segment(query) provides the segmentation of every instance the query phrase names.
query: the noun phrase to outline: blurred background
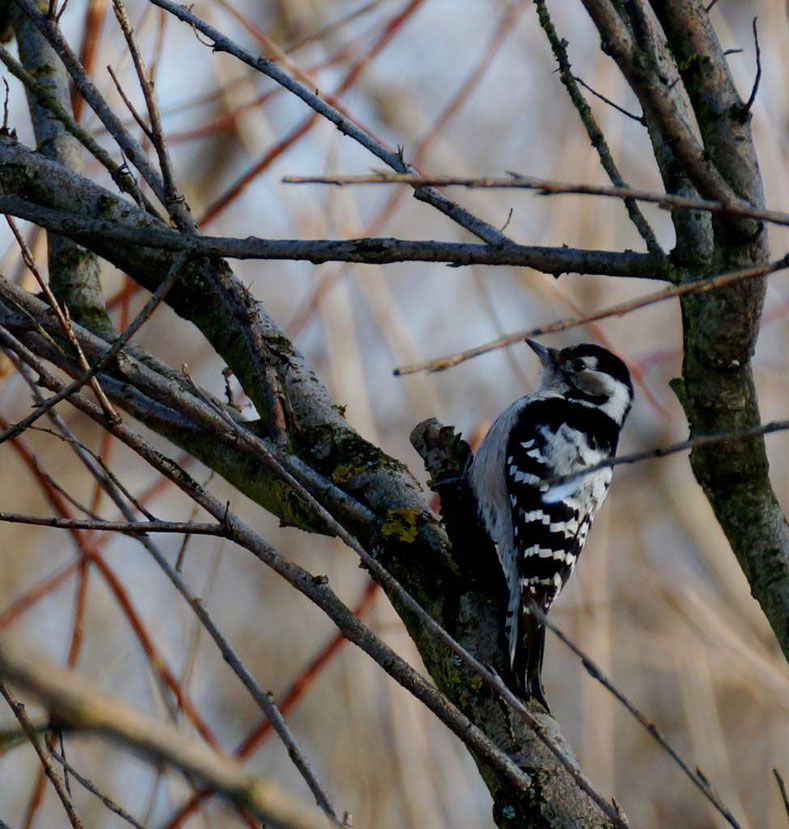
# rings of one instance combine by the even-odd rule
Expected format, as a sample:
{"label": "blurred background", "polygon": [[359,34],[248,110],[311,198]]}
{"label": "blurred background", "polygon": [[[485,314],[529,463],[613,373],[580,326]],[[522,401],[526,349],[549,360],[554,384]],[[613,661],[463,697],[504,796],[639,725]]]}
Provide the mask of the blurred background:
{"label": "blurred background", "polygon": [[[693,766],[699,766],[744,827],[783,827],[787,818],[772,771],[789,776],[789,670],[691,471],[685,454],[619,469],[575,575],[551,616],[639,706]],[[494,0],[198,0],[193,10],[250,49],[310,75],[310,84],[335,95],[355,118],[428,174],[503,175],[505,171],[583,183],[608,183],[566,93],[530,2]],[[524,268],[455,268],[415,263],[379,267],[277,262],[233,262],[236,272],[304,351],[356,429],[424,477],[407,435],[418,421],[432,415],[478,437],[498,412],[535,383],[536,361],[522,345],[477,358],[440,374],[393,377],[394,366],[461,350],[508,332],[584,313],[654,290],[657,282],[571,275],[557,280]],[[331,623],[276,576],[227,542],[195,537],[183,551],[185,576],[260,682],[286,704],[289,722],[339,808],[352,812],[355,827],[492,827],[489,796],[466,750],[442,725],[353,646],[337,644]],[[191,29],[141,0],[128,3],[143,56],[151,69],[181,187],[207,234],[282,238],[348,238],[369,234],[465,241],[464,231],[401,187],[329,187],[281,184],[283,175],[369,172],[381,163],[261,75],[204,45]],[[71,664],[105,689],[193,732],[197,719],[229,752],[244,747],[247,765],[305,799],[310,796],[275,737],[255,735],[261,714],[146,551],[131,539],[4,525],[0,529],[0,628],[44,655]],[[559,642],[549,636],[544,679],[554,713],[597,790],[620,801],[634,827],[723,825],[721,820],[667,756]],[[748,98],[756,70],[751,20],[757,15],[764,71],[752,121],[770,208],[786,209],[789,155],[787,13],[781,0],[719,1],[711,13],[732,70],[742,97]],[[685,438],[687,424],[667,382],[679,373],[681,338],[678,306],[672,301],[546,340],[550,346],[597,340],[629,360],[638,397],[620,448],[625,453]],[[455,189],[450,195],[522,244],[644,250],[621,204],[611,200]],[[330,582],[384,639],[417,666],[420,660],[396,614],[359,568],[355,555],[333,541],[278,527],[278,522],[214,477],[208,485],[286,554]],[[109,519],[116,515],[66,445],[51,434],[33,430],[0,448],[0,509],[51,515],[58,487]],[[66,739],[68,760],[146,826],[173,825],[194,791],[180,776],[153,767],[95,738]],[[70,0],[61,23],[101,90],[136,131],[105,69],[110,64],[131,100],[143,109],[134,72],[108,0]],[[0,817],[12,827],[63,825],[63,813],[29,745],[0,753]],[[785,274],[771,281],[754,367],[764,421],[789,416]],[[636,103],[576,0],[549,4],[578,76],[636,116]],[[64,419],[160,518],[188,520],[192,506],[126,451],[62,405]],[[190,325],[161,307],[139,336],[140,344],[222,395],[222,363]],[[589,95],[624,178],[635,187],[661,189],[641,124]],[[9,362],[2,362],[0,416],[11,422],[29,411],[30,393]],[[105,263],[103,278],[119,326],[146,300],[125,289],[124,276]],[[789,505],[789,435],[767,438],[776,495]],[[214,798],[183,820],[188,827],[244,825],[238,816]],[[4,224],[0,250],[2,274],[35,290]],[[74,797],[88,827],[113,827],[121,822],[77,785]],[[11,77],[10,121],[22,142],[34,143],[23,92]],[[674,245],[668,213],[644,206],[664,248]],[[119,157],[95,115],[78,103],[82,123]],[[46,236],[21,224],[42,270],[46,268]],[[167,684],[179,686],[195,710],[192,719],[177,711]],[[789,249],[787,229],[770,229],[773,257]],[[158,544],[174,561],[182,539],[161,535]],[[89,161],[86,174],[112,189],[107,172]],[[0,730],[14,727],[10,711],[0,709]],[[208,471],[190,465],[200,481]]]}

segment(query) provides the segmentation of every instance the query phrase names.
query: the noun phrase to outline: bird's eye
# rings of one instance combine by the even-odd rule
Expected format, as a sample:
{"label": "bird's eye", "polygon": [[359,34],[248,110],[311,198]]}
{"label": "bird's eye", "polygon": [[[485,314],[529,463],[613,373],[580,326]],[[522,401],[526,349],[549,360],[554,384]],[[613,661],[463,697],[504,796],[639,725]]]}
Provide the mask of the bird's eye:
{"label": "bird's eye", "polygon": [[586,369],[586,362],[582,359],[575,359],[570,362],[570,370],[575,373],[581,372]]}

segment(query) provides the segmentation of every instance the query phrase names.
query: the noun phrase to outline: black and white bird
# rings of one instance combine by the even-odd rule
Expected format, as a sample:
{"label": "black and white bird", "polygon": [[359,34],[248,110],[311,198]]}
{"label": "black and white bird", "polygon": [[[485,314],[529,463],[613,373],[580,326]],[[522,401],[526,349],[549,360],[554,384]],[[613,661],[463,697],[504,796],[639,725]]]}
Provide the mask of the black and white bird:
{"label": "black and white bird", "polygon": [[606,496],[613,472],[609,467],[551,486],[549,479],[573,474],[615,456],[619,435],[632,403],[633,388],[628,369],[622,360],[597,344],[574,345],[560,351],[526,340],[543,365],[538,390],[516,400],[495,419],[466,474],[485,528],[495,544],[508,589],[508,603],[505,628],[515,685],[525,698],[536,697],[548,710],[541,679],[546,628],[527,610],[532,601],[546,614],[571,575],[584,544],[593,519]]}

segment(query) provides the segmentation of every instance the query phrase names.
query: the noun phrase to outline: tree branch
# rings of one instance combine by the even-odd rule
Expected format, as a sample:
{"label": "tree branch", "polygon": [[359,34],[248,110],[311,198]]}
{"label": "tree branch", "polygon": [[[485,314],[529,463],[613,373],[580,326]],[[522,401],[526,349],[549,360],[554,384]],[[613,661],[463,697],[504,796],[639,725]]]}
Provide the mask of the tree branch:
{"label": "tree branch", "polygon": [[188,522],[152,521],[117,521],[85,519],[69,519],[52,516],[42,516],[18,513],[0,512],[0,522],[23,524],[60,529],[81,529],[93,531],[118,532],[133,535],[152,533],[168,533],[217,536],[226,536],[226,529],[220,524]]}
{"label": "tree branch", "polygon": [[[601,35],[605,51],[612,55],[642,103],[645,113],[653,126],[650,133],[667,190],[682,183],[673,158],[704,198],[727,202],[740,198],[763,210],[764,200],[760,175],[746,110],[736,91],[724,55],[705,9],[697,0],[650,0],[650,7],[641,0],[629,4],[635,36],[609,0],[583,0]],[[745,433],[761,422],[750,362],[758,333],[765,288],[764,279],[738,282],[713,295],[686,296],[681,302],[684,330],[683,378],[673,384],[690,424],[691,436],[727,433]],[[699,446],[690,456],[694,474],[702,486],[787,659],[789,655],[789,527],[772,490],[762,436],[731,443],[725,453]],[[764,225],[753,219],[721,216],[709,222],[679,226],[674,261],[685,267],[686,280],[714,268],[760,268],[769,260]],[[680,76],[697,121],[703,144],[696,139],[684,114],[679,90],[670,87],[655,55],[667,50]]]}
{"label": "tree branch", "polygon": [[[164,9],[210,39],[213,52],[226,52],[262,74],[266,75],[306,103],[309,107],[332,123],[345,135],[351,138],[399,173],[408,173],[410,168],[403,158],[401,150],[391,151],[325,101],[311,89],[295,80],[272,61],[262,57],[257,58],[197,16],[187,7],[168,0],[149,0],[153,4]],[[429,188],[416,188],[415,197],[430,204],[476,236],[489,244],[500,245],[512,244],[511,240],[501,232],[443,195]]]}
{"label": "tree branch", "polygon": [[[523,246],[512,243],[503,246],[493,245],[384,238],[366,238],[351,240],[270,240],[249,236],[245,238],[198,236],[178,232],[136,210],[125,201],[81,177],[70,177],[61,169],[59,173],[80,196],[79,202],[67,204],[57,189],[65,180],[49,187],[47,176],[52,172],[40,157],[19,145],[4,144],[0,138],[0,179],[8,189],[0,197],[0,210],[65,235],[92,249],[122,269],[127,266],[136,274],[141,268],[131,268],[144,246],[151,249],[146,258],[159,260],[158,268],[166,266],[162,252],[245,259],[308,261],[317,264],[331,260],[376,265],[407,261],[441,262],[458,266],[478,264],[527,267],[556,276],[566,273],[600,274],[653,279],[673,279],[673,268],[668,261],[644,253],[585,250],[562,247]],[[35,178],[40,188],[33,199],[29,184],[7,175],[18,162],[24,162],[28,174]],[[94,207],[103,204],[106,209],[99,212]]]}
{"label": "tree branch", "polygon": [[165,762],[210,785],[233,803],[248,810],[271,826],[283,829],[322,829],[326,824],[325,819],[319,812],[297,803],[279,791],[270,781],[252,777],[235,761],[222,757],[195,739],[184,734],[173,725],[153,718],[119,702],[113,697],[95,688],[82,678],[49,662],[33,658],[7,642],[0,645],[0,676],[25,688],[73,729],[97,732],[136,751],[151,760]]}
{"label": "tree branch", "polygon": [[723,289],[731,285],[753,280],[761,280],[767,275],[789,267],[789,254],[773,262],[741,270],[691,280],[639,298],[620,303],[582,317],[570,317],[542,326],[513,333],[476,347],[441,358],[396,368],[394,372],[398,376],[424,371],[441,371],[488,352],[532,338],[575,328],[588,323],[616,316],[622,316],[635,310],[670,299],[702,294]]}
{"label": "tree branch", "polygon": [[544,196],[568,194],[591,195],[624,200],[642,201],[655,204],[660,208],[668,211],[687,210],[702,211],[743,218],[749,218],[789,227],[789,213],[756,207],[739,199],[729,202],[709,200],[633,188],[626,186],[605,186],[563,182],[526,176],[517,172],[509,172],[508,177],[438,176],[377,172],[364,175],[303,176],[284,176],[282,182],[292,184],[324,184],[341,186],[354,185],[403,183],[413,186],[460,187],[479,189],[521,189],[534,190]]}
{"label": "tree branch", "polygon": [[[22,730],[38,755],[45,773],[56,792],[63,806],[69,821],[73,829],[82,829],[83,823],[77,812],[69,791],[65,783],[55,769],[48,750],[42,742],[41,737],[25,712],[25,706],[18,701],[4,683],[0,682],[0,693],[5,699],[18,721]],[[0,675],[2,675],[2,651],[0,651]]]}
{"label": "tree branch", "polygon": [[[59,234],[49,233],[48,238],[49,274],[52,291],[60,303],[66,307],[73,318],[97,331],[112,331],[112,326],[106,311],[100,280],[98,260],[94,254]],[[16,37],[20,59],[27,72],[36,78],[37,82],[49,99],[65,112],[70,112],[70,101],[68,77],[60,57],[13,0],[5,0]],[[26,88],[29,108],[39,152],[79,174],[84,168],[81,144],[30,90]]]}
{"label": "tree branch", "polygon": [[[544,0],[537,0],[535,4],[539,22],[546,35],[559,68],[559,77],[580,117],[589,138],[598,153],[602,166],[612,183],[618,187],[626,187],[625,183],[614,160],[604,135],[579,87],[579,80],[573,75],[567,51],[567,42],[558,36]],[[632,197],[625,197],[624,204],[632,222],[644,241],[649,252],[658,255],[663,255],[663,251],[649,223]]]}

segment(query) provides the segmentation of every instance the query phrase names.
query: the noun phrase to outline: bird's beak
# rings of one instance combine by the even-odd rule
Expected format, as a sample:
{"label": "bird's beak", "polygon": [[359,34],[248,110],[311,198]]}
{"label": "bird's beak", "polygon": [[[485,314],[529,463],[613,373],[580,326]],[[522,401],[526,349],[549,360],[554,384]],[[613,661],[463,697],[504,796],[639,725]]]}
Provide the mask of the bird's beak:
{"label": "bird's beak", "polygon": [[539,358],[543,366],[548,367],[554,367],[557,365],[558,355],[559,354],[558,350],[547,347],[531,339],[526,339],[525,342],[536,354]]}

